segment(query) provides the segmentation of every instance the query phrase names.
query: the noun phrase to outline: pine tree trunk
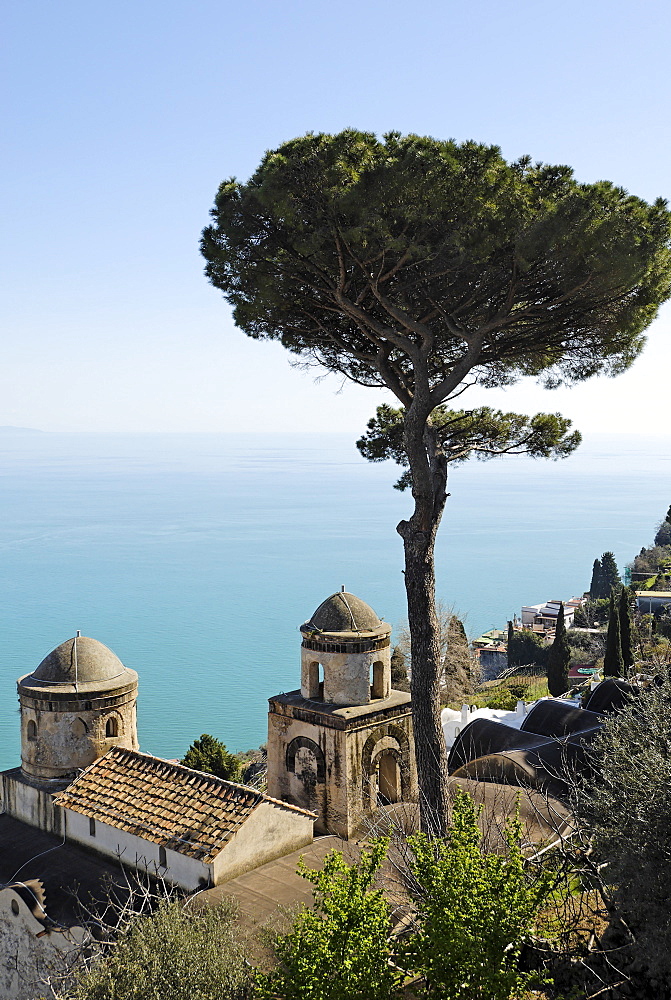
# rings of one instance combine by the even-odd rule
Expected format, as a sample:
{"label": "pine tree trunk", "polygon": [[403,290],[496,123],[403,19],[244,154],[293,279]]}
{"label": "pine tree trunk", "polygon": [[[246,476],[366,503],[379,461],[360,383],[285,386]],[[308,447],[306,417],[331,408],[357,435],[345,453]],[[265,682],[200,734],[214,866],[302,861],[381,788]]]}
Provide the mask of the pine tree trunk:
{"label": "pine tree trunk", "polygon": [[[433,562],[435,531],[427,537],[424,532],[403,531],[405,555],[405,580],[412,654],[411,692],[422,827],[426,832],[439,836],[445,834],[448,812],[447,779],[447,753],[440,717],[440,658],[438,628],[435,610],[435,578]],[[409,530],[412,522],[404,522]]]}
{"label": "pine tree trunk", "polygon": [[422,830],[433,835],[441,836],[446,833],[449,811],[447,753],[440,717],[440,681],[442,666],[440,652],[439,629],[435,605],[435,582],[434,553],[435,539],[446,501],[447,464],[438,449],[431,427],[426,425],[427,416],[412,414],[412,407],[406,419],[405,444],[413,480],[414,512],[410,519],[399,524],[397,529],[404,542],[406,587],[412,663],[411,690]]}

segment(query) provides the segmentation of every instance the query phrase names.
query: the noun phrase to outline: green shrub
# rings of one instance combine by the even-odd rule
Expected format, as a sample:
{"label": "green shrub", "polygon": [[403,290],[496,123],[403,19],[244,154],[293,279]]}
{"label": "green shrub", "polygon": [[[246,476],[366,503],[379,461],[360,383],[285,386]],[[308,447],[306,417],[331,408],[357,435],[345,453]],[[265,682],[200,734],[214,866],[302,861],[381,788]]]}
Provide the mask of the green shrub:
{"label": "green shrub", "polygon": [[243,763],[236,755],[228,752],[225,744],[218,739],[208,734],[202,734],[200,738],[192,743],[181,763],[196,770],[215,775],[229,781],[236,782],[240,780]]}
{"label": "green shrub", "polygon": [[540,907],[553,888],[550,874],[529,880],[520,847],[521,825],[518,819],[510,820],[505,827],[506,854],[483,853],[481,844],[482,834],[478,825],[479,811],[467,793],[457,791],[451,825],[446,839],[432,839],[423,834],[413,835],[408,841],[414,854],[412,873],[416,881],[417,930],[404,946],[403,956],[407,968],[426,976],[426,996],[438,1000],[502,1000],[520,996],[537,976],[519,971],[518,960],[523,940],[530,931]]}
{"label": "green shrub", "polygon": [[668,681],[661,687],[652,687],[619,713],[608,717],[593,746],[596,768],[594,778],[582,790],[575,803],[575,809],[588,830],[598,857],[605,863],[604,878],[614,887],[616,905],[634,934],[635,966],[644,976],[636,996],[661,996],[664,990],[645,992],[646,976],[668,985],[671,981],[671,912],[669,887],[671,883],[671,741],[669,725],[671,714],[671,686]]}
{"label": "green shrub", "polygon": [[91,969],[80,974],[76,986],[67,996],[67,1000],[224,1000],[246,1000],[253,995],[252,975],[244,957],[244,943],[233,923],[233,911],[230,905],[198,910],[184,907],[183,901],[163,900],[152,916],[136,916],[122,931],[118,939]]}
{"label": "green shrub", "polygon": [[298,915],[290,932],[277,938],[274,948],[279,965],[277,970],[258,978],[258,994],[260,998],[290,1000],[388,1000],[396,994],[402,974],[389,964],[392,953],[389,910],[380,890],[372,889],[375,875],[386,853],[387,842],[382,840],[375,843],[369,852],[363,851],[358,864],[348,865],[340,852],[332,851],[326,856],[323,871],[313,871],[300,862],[299,873],[314,885],[315,909],[304,911]]}
{"label": "green shrub", "polygon": [[485,703],[485,707],[495,710],[508,711],[514,711],[518,698],[513,694],[512,689],[508,688],[499,691],[487,699]]}
{"label": "green shrub", "polygon": [[544,644],[544,637],[525,629],[521,631],[514,631],[508,642],[507,657],[509,666],[518,666],[533,664],[544,666],[547,660],[547,648]]}

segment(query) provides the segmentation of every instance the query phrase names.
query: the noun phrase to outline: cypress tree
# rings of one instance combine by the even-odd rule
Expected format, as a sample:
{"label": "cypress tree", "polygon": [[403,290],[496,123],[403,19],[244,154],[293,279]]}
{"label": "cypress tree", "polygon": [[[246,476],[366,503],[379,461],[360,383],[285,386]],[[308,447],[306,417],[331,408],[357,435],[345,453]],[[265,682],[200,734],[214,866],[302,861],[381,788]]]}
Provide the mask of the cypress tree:
{"label": "cypress tree", "polygon": [[392,685],[398,689],[405,689],[398,686],[405,684],[407,687],[408,678],[405,655],[400,647],[397,645],[393,647],[391,658],[391,677]]}
{"label": "cypress tree", "polygon": [[615,601],[614,591],[611,591],[610,600],[609,622],[608,626],[604,659],[604,675],[611,677],[621,677],[624,671],[620,626],[620,620]]}
{"label": "cypress tree", "polygon": [[514,631],[512,622],[508,620],[507,643],[507,660],[508,666],[519,665],[513,662]]}
{"label": "cypress tree", "polygon": [[603,554],[601,560],[601,592],[599,596],[602,598],[608,598],[612,589],[621,586],[621,580],[613,552],[608,551]]}
{"label": "cypress tree", "polygon": [[561,695],[569,689],[569,669],[571,653],[565,623],[563,602],[561,603],[556,625],[554,640],[548,654],[547,669],[547,681],[550,694],[554,697]]}
{"label": "cypress tree", "polygon": [[589,591],[589,595],[592,600],[596,600],[601,596],[602,582],[602,569],[600,559],[595,559],[593,565],[592,577]]}
{"label": "cypress tree", "polygon": [[628,671],[633,667],[634,662],[632,632],[632,624],[630,602],[630,593],[627,587],[623,587],[620,594],[618,610],[621,643],[622,657],[625,670]]}

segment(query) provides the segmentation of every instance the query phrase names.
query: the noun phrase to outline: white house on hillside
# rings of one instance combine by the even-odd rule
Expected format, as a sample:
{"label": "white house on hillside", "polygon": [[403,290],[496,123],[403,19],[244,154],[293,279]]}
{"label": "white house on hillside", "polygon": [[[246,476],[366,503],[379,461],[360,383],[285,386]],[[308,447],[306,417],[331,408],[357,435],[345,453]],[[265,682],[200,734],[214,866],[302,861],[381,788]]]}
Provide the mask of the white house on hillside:
{"label": "white house on hillside", "polygon": [[[522,627],[535,627],[540,630],[554,630],[562,601],[552,600],[545,603],[522,607]],[[575,610],[580,604],[580,600],[573,599],[564,603],[564,618],[567,629],[573,627]]]}

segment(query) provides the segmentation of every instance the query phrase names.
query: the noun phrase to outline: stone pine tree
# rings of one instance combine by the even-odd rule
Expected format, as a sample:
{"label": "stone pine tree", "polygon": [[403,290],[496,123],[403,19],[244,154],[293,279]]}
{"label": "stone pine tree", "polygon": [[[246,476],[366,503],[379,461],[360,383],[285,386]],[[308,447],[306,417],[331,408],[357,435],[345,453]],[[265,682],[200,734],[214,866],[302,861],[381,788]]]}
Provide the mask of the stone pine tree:
{"label": "stone pine tree", "polygon": [[601,561],[598,559],[594,559],[592,575],[589,591],[589,595],[592,600],[599,599],[602,595],[603,588],[602,581],[602,572]]}
{"label": "stone pine tree", "polygon": [[624,672],[624,665],[621,640],[620,619],[615,599],[615,591],[611,589],[610,600],[609,617],[604,658],[604,675],[611,677],[621,677]]}
{"label": "stone pine tree", "polygon": [[571,654],[565,622],[564,606],[561,602],[557,619],[554,640],[548,652],[547,667],[547,678],[548,688],[552,696],[556,697],[567,691],[569,686],[569,670]]}
{"label": "stone pine tree", "polygon": [[664,202],[647,203],[606,182],[579,184],[568,167],[533,164],[529,157],[507,164],[497,147],[391,133],[383,139],[351,129],[336,135],[308,134],[267,153],[248,183],[227,180],[219,187],[211,225],[202,234],[207,276],[233,306],[236,325],[254,339],[277,339],[303,364],[314,364],[358,384],[391,391],[401,409],[377,415],[367,458],[401,457],[414,498],[410,516],[398,525],[405,552],[405,580],[412,645],[412,694],[423,824],[444,831],[448,807],[446,750],[439,716],[440,656],[435,608],[434,541],[445,505],[448,463],[474,453],[486,457],[518,448],[554,458],[569,452],[578,441],[558,415],[497,414],[488,409],[452,411],[446,407],[469,386],[509,386],[522,377],[537,377],[547,388],[625,371],[643,348],[643,332],[671,291],[670,218]]}
{"label": "stone pine tree", "polygon": [[627,587],[622,587],[620,594],[618,606],[618,613],[622,656],[624,668],[628,673],[634,664],[631,606],[631,593]]}

